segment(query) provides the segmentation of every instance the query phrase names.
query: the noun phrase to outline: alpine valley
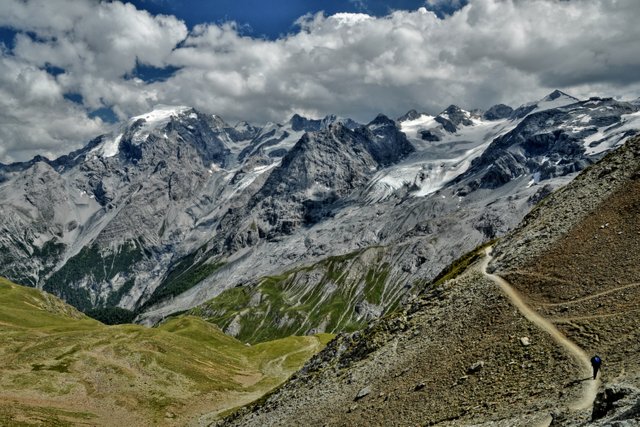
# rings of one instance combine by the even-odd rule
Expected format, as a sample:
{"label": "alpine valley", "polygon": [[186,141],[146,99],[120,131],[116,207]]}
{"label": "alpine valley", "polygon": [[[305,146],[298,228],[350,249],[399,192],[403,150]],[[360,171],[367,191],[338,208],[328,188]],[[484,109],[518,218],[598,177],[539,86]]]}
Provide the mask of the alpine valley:
{"label": "alpine valley", "polygon": [[[187,107],[162,106],[122,123],[114,132],[94,138],[83,148],[54,160],[41,157],[0,167],[0,277],[0,315],[0,425],[434,425],[629,425],[640,417],[638,293],[640,103],[603,98],[580,100],[557,90],[542,99],[514,108],[499,104],[484,112],[451,106],[435,116],[413,110],[394,120],[381,114],[365,125],[336,115],[314,120],[295,115],[285,124],[226,123],[222,118]],[[591,381],[588,352],[599,351],[607,365],[598,381]]]}

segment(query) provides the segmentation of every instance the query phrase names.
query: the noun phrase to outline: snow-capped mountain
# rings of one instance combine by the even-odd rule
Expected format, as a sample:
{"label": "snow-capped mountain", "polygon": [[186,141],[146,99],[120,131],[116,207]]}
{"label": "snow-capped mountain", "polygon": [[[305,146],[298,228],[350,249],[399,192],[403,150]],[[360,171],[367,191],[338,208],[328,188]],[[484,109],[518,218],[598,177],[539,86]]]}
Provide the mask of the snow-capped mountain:
{"label": "snow-capped mountain", "polygon": [[[522,218],[534,202],[640,130],[639,105],[599,98],[580,101],[557,90],[541,100],[514,109],[500,104],[485,112],[467,111],[452,105],[436,116],[411,111],[396,121],[381,115],[365,125],[331,115],[317,121],[294,115],[288,123],[257,126],[244,122],[231,126],[218,116],[205,114],[189,107],[160,106],[149,113],[131,118],[112,134],[98,137],[82,149],[55,160],[36,158],[29,162],[0,166],[0,246],[1,274],[19,282],[50,290],[81,309],[116,306],[136,311],[142,321],[153,322],[173,312],[192,308],[240,285],[256,298],[263,315],[251,311],[225,316],[225,328],[237,316],[237,327],[250,316],[260,319],[277,304],[265,290],[263,277],[287,277],[278,290],[298,315],[271,313],[283,328],[295,318],[307,325],[300,332],[340,329],[385,312],[410,291],[417,281],[434,276],[444,266],[482,241],[505,232]],[[340,319],[322,310],[340,297]],[[336,271],[335,256],[348,257],[350,271]],[[372,261],[381,268],[369,272]]]}

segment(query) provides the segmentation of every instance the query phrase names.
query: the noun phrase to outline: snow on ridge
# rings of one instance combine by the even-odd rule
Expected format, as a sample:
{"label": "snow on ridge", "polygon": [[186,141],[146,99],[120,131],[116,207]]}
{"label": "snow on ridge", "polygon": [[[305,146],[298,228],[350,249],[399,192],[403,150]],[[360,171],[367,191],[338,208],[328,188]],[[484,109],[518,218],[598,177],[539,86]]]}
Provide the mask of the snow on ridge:
{"label": "snow on ridge", "polygon": [[128,123],[133,123],[143,118],[146,122],[145,127],[150,128],[154,128],[169,121],[171,117],[175,117],[184,112],[191,109],[191,107],[183,106],[170,106],[161,104],[154,107],[153,111],[131,118]]}
{"label": "snow on ridge", "polygon": [[152,111],[134,117],[129,120],[128,125],[131,125],[137,121],[144,120],[144,122],[141,127],[133,134],[132,142],[139,143],[145,140],[148,135],[155,129],[159,128],[169,123],[172,118],[193,109],[191,107],[183,106],[179,106],[157,105]]}
{"label": "snow on ridge", "polygon": [[240,181],[235,185],[230,193],[227,197],[229,199],[231,198],[248,187],[261,175],[281,165],[281,160],[275,162],[268,165],[258,166],[253,168],[253,170],[246,172]]}
{"label": "snow on ridge", "polygon": [[410,186],[412,197],[424,197],[438,191],[469,168],[473,160],[482,154],[494,139],[512,130],[518,123],[506,119],[495,121],[488,121],[471,116],[472,125],[459,127],[457,134],[443,133],[441,141],[429,142],[423,141],[418,133],[422,130],[429,130],[440,125],[433,116],[421,115],[418,119],[401,122],[401,130],[418,150],[401,163],[385,169],[376,174],[365,192],[365,201],[370,202],[378,202],[387,198],[395,191],[405,185]]}
{"label": "snow on ridge", "polygon": [[547,96],[540,100],[523,104],[517,108],[523,108],[535,106],[535,108],[530,112],[526,115],[530,115],[539,112],[551,109],[559,108],[579,102],[580,100],[569,95],[563,93],[555,99],[551,99]]}
{"label": "snow on ridge", "polygon": [[418,132],[424,129],[428,129],[439,124],[435,120],[434,116],[427,115],[425,114],[421,114],[418,118],[401,122],[400,126],[403,133],[405,133],[410,140],[416,139],[420,139]]}
{"label": "snow on ridge", "polygon": [[103,143],[101,150],[101,155],[104,157],[113,157],[118,153],[119,149],[120,142],[124,134],[120,133],[116,138],[110,139]]}
{"label": "snow on ridge", "polygon": [[575,98],[563,95],[553,100],[548,100],[550,101],[543,100],[537,103],[537,107],[534,112],[557,108],[572,104],[579,102]]}
{"label": "snow on ridge", "polygon": [[615,124],[606,128],[601,128],[595,133],[584,139],[583,143],[586,150],[586,155],[596,155],[617,147],[623,144],[629,138],[623,136],[627,131],[640,129],[640,111],[629,114],[621,115],[621,120],[619,124]]}
{"label": "snow on ridge", "polygon": [[119,151],[119,147],[123,134],[119,133],[115,138],[112,133],[110,136],[104,135],[102,138],[102,142],[90,150],[88,154],[92,154],[95,156],[105,157],[106,158],[115,156]]}

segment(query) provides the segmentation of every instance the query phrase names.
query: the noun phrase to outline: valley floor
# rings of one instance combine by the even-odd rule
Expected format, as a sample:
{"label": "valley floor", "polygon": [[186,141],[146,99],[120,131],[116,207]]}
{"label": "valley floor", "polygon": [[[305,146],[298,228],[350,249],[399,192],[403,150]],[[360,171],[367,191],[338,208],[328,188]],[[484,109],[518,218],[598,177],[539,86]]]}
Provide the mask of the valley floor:
{"label": "valley floor", "polygon": [[186,316],[171,318],[157,328],[147,328],[136,325],[107,326],[88,318],[56,298],[34,289],[22,287],[0,279],[0,425],[15,426],[45,425],[50,426],[81,425],[119,426],[124,425],[205,425],[216,419],[220,413],[253,401],[283,382],[311,356],[322,349],[331,336],[325,335],[294,337],[249,346],[223,334],[217,327],[197,318]]}

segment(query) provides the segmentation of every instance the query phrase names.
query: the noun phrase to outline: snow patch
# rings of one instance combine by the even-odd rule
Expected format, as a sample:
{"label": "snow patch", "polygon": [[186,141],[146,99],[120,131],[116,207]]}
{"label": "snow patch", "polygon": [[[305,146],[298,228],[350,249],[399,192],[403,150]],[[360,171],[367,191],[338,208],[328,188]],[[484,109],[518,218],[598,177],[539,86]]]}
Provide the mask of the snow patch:
{"label": "snow patch", "polygon": [[97,159],[99,157],[112,157],[116,155],[119,151],[119,147],[123,134],[121,133],[115,137],[105,138],[101,144],[91,150],[88,154],[93,154],[93,159]]}
{"label": "snow patch", "polygon": [[431,142],[420,139],[420,130],[428,130],[440,126],[433,116],[422,115],[414,120],[405,121],[401,123],[401,130],[418,150],[402,162],[381,171],[373,177],[370,184],[365,191],[364,198],[369,203],[380,202],[391,196],[394,192],[405,185],[413,197],[423,197],[431,194],[439,190],[470,167],[472,160],[481,155],[494,139],[512,130],[518,124],[509,120],[487,121],[473,117],[469,119],[474,123],[469,126],[462,126],[456,134],[443,133],[441,141]]}
{"label": "snow patch", "polygon": [[405,121],[401,123],[401,131],[407,135],[410,140],[418,140],[422,141],[419,132],[422,130],[427,130],[438,125],[438,122],[435,121],[435,117],[428,115],[423,114],[419,117],[413,120]]}
{"label": "snow patch", "polygon": [[625,132],[632,130],[640,130],[640,111],[633,113],[621,116],[621,122],[605,128],[599,128],[597,132],[584,139],[583,143],[586,150],[586,155],[596,155],[617,147],[623,144],[629,138],[624,136]]}
{"label": "snow patch", "polygon": [[134,133],[132,140],[135,143],[139,143],[144,141],[152,131],[169,123],[172,117],[176,117],[181,114],[191,109],[191,107],[183,106],[174,106],[158,105],[150,112],[134,117],[129,120],[129,125],[131,125],[137,121],[144,120],[144,122],[140,128]]}
{"label": "snow patch", "polygon": [[277,167],[281,164],[281,161],[278,161],[271,164],[264,166],[260,166],[253,168],[253,170],[244,174],[244,175],[236,185],[228,196],[229,199],[234,196],[248,187],[261,175]]}

